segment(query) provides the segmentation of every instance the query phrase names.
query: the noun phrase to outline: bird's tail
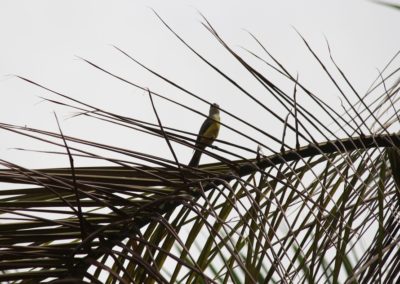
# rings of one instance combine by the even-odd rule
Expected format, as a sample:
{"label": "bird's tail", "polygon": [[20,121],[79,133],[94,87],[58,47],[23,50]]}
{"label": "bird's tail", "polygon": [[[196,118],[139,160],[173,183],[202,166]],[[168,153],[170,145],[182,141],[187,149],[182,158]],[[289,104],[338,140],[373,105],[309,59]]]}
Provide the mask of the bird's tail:
{"label": "bird's tail", "polygon": [[192,167],[198,167],[200,160],[202,152],[202,151],[197,149],[194,153],[191,160],[188,165]]}

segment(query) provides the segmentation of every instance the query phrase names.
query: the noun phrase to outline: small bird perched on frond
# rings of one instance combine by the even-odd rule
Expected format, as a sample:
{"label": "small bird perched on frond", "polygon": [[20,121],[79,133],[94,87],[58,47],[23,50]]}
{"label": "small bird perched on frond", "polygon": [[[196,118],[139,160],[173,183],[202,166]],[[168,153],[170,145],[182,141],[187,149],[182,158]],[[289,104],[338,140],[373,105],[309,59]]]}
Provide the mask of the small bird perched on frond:
{"label": "small bird perched on frond", "polygon": [[214,142],[218,135],[220,127],[220,118],[219,105],[215,103],[210,106],[209,115],[203,123],[200,129],[196,142],[195,146],[196,148],[192,158],[190,162],[189,161],[189,166],[194,167],[198,167],[199,163],[203,150],[208,146],[209,146]]}

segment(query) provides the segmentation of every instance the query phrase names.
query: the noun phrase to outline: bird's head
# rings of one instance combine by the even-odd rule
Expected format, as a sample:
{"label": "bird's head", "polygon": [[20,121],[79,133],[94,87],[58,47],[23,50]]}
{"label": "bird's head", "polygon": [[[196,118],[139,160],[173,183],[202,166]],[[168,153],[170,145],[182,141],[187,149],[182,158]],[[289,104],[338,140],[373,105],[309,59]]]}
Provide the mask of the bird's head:
{"label": "bird's head", "polygon": [[215,114],[219,114],[219,105],[217,103],[213,103],[210,107],[209,115],[211,116]]}

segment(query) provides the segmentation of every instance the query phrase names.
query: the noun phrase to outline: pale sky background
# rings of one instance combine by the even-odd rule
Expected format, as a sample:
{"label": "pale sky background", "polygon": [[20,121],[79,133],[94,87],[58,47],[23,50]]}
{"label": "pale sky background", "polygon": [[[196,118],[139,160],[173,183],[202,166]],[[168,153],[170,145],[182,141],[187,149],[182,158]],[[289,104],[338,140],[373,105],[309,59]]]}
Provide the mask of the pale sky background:
{"label": "pale sky background", "polygon": [[[67,119],[73,112],[42,101],[40,97],[57,98],[48,92],[8,75],[13,74],[24,76],[55,90],[93,105],[124,115],[157,123],[146,93],[101,73],[74,56],[83,57],[131,81],[206,113],[208,106],[167,85],[119,53],[110,45],[116,45],[144,63],[204,98],[220,105],[273,134],[281,137],[282,125],[272,122],[270,116],[192,54],[162,25],[150,8],[154,9],[193,47],[268,105],[274,108],[274,101],[218,43],[202,26],[200,12],[205,15],[224,39],[237,51],[256,66],[269,78],[278,80],[279,86],[290,94],[294,85],[280,80],[272,70],[253,58],[240,47],[245,47],[267,58],[245,30],[251,31],[293,74],[297,72],[305,85],[340,111],[339,94],[307,50],[293,27],[301,32],[321,58],[331,67],[325,37],[328,39],[335,59],[360,93],[364,93],[383,67],[400,48],[398,29],[400,25],[400,12],[363,0],[328,0],[266,1],[209,0],[109,1],[0,0],[0,94],[2,98],[0,109],[0,122],[29,126],[58,132],[52,110],[58,113],[64,134],[71,135],[128,148],[173,159],[164,140],[87,119]],[[38,167],[68,166],[68,158],[11,150],[12,146],[33,149],[61,150],[0,130],[0,158],[26,166]],[[154,100],[164,125],[197,133],[203,117],[159,99]],[[240,143],[254,149],[258,146],[225,129],[220,132],[221,139]],[[180,161],[185,164],[190,159],[191,149],[174,145]],[[251,135],[258,135],[236,122],[232,122],[222,115],[222,120]],[[78,160],[77,166],[96,164],[88,160]],[[400,65],[397,59],[392,70]],[[202,163],[212,160],[203,157]],[[270,144],[278,150],[278,145]]]}

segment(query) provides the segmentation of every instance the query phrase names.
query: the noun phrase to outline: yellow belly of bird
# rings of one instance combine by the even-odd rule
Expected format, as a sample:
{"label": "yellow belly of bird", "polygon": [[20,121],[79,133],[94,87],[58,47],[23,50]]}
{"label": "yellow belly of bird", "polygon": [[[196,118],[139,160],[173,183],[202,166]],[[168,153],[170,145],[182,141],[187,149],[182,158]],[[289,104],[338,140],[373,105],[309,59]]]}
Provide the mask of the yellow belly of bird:
{"label": "yellow belly of bird", "polygon": [[220,124],[216,122],[215,122],[207,129],[203,135],[204,139],[205,140],[201,142],[207,144],[211,145],[210,144],[217,138],[219,132],[220,126]]}

